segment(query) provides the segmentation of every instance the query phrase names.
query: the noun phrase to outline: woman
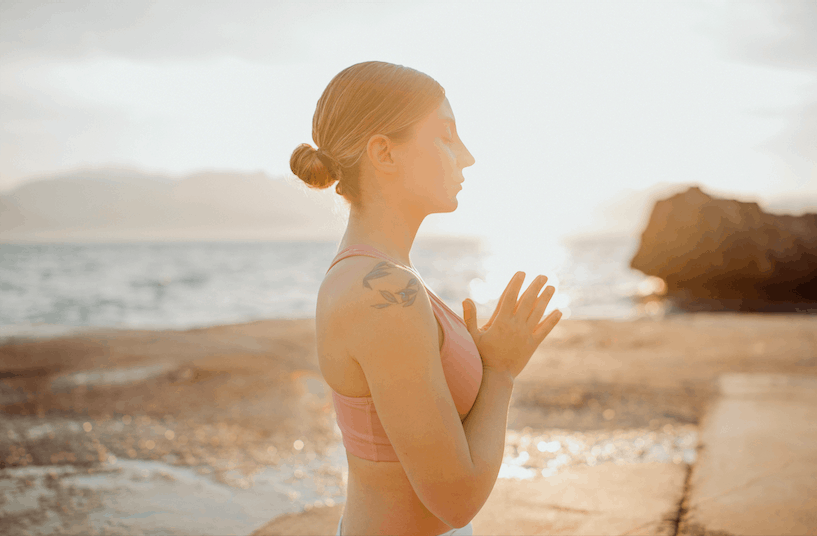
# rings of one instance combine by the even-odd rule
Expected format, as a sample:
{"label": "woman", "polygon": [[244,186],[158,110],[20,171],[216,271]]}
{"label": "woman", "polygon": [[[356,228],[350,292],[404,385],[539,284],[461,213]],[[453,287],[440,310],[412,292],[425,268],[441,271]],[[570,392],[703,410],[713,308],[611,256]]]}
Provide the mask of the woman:
{"label": "woman", "polygon": [[325,188],[337,181],[336,191],[350,203],[348,227],[320,288],[316,311],[317,345],[321,370],[331,389],[349,466],[345,509],[338,526],[338,535],[405,534],[420,536],[473,534],[470,521],[485,503],[497,478],[503,454],[507,414],[514,380],[562,315],[556,310],[539,323],[553,292],[539,275],[517,301],[526,274],[518,272],[507,286],[492,318],[480,329],[472,300],[463,301],[464,321],[427,288],[410,261],[410,251],[418,228],[428,214],[455,211],[464,169],[475,161],[457,135],[453,113],[442,87],[428,75],[406,67],[383,62],[363,62],[343,70],[328,85],[316,106],[312,134],[318,150],[304,143],[292,152],[291,170],[313,188]]}

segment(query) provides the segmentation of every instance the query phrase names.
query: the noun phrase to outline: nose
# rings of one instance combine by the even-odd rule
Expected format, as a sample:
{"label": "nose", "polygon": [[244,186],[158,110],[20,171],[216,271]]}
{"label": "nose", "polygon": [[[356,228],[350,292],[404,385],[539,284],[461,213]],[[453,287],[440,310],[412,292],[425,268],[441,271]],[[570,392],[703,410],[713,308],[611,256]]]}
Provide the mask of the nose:
{"label": "nose", "polygon": [[460,158],[460,162],[463,168],[471,166],[475,163],[475,159],[468,149],[462,143],[462,154]]}

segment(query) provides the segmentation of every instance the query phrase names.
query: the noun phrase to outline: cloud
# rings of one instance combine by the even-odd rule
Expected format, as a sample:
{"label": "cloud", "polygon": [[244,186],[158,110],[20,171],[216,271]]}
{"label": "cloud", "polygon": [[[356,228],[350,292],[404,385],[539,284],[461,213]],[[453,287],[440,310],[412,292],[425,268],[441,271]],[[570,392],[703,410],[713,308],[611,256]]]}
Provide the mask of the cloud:
{"label": "cloud", "polygon": [[[5,0],[0,2],[0,102],[3,112],[0,118],[0,189],[8,187],[26,175],[99,161],[138,160],[150,151],[158,129],[182,128],[177,113],[221,96],[214,88],[240,86],[233,96],[223,100],[233,109],[237,95],[259,93],[253,86],[260,76],[269,85],[270,73],[290,73],[331,55],[326,43],[341,43],[346,34],[358,35],[367,28],[383,27],[382,19],[410,9],[401,2],[358,3],[347,0],[328,2],[265,0],[243,0],[236,2],[189,0],[156,1],[140,0]],[[233,76],[238,64],[242,79],[200,81],[207,76]],[[177,104],[183,92],[191,92],[194,97]],[[161,118],[171,125],[155,123]],[[247,72],[259,74],[247,78]]]}
{"label": "cloud", "polygon": [[[233,56],[256,61],[290,63],[302,61],[315,54],[308,30],[322,22],[335,20],[334,26],[340,31],[349,26],[361,24],[383,12],[402,8],[396,3],[361,4],[348,1],[322,2],[298,2],[278,0],[244,0],[236,2],[221,2],[194,0],[177,0],[162,2],[143,0],[99,1],[77,0],[47,1],[37,0],[0,2],[0,58],[49,58],[74,59],[100,54],[139,60],[182,59],[198,59],[216,56]],[[344,15],[341,25],[337,23],[339,14]]]}
{"label": "cloud", "polygon": [[68,0],[59,2],[3,2],[0,11],[0,55],[6,58],[30,58],[73,59],[100,54],[142,60],[201,58],[218,55],[233,55],[257,59],[298,60],[297,36],[291,33],[291,22],[310,10],[307,6],[289,2],[261,1],[221,2],[205,2],[190,0],[176,0],[172,2]]}
{"label": "cloud", "polygon": [[[733,11],[730,18],[729,32],[733,56],[742,61],[774,68],[785,69],[817,74],[817,3],[812,0],[788,0],[784,2],[771,1],[742,2],[731,4]],[[790,123],[779,134],[767,142],[763,147],[781,156],[787,164],[790,172],[797,177],[800,184],[811,182],[811,187],[817,187],[817,115],[817,78],[808,89],[808,94],[801,105],[787,111]]]}
{"label": "cloud", "polygon": [[788,0],[784,2],[776,1],[743,2],[735,4],[735,24],[732,31],[737,47],[735,51],[738,56],[748,61],[776,67],[817,72],[817,4],[812,0]]}

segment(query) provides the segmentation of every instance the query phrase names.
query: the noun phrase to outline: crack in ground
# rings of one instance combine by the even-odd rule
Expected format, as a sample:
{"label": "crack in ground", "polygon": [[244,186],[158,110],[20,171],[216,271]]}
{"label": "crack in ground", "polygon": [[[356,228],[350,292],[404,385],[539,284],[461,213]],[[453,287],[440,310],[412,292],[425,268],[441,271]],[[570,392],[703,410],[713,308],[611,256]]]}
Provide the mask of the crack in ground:
{"label": "crack in ground", "polygon": [[678,504],[678,508],[675,516],[672,520],[673,531],[671,536],[679,536],[680,528],[681,523],[688,510],[689,496],[692,471],[694,466],[691,464],[687,464],[686,468],[686,472],[681,499]]}

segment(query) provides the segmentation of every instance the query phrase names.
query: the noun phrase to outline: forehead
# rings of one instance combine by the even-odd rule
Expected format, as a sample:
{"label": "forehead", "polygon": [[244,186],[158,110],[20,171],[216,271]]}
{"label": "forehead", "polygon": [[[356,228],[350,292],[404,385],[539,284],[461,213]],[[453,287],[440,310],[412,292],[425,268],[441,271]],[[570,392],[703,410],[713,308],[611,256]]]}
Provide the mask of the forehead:
{"label": "forehead", "polygon": [[448,125],[455,126],[455,120],[453,112],[447,98],[445,98],[441,104],[432,112],[429,115],[424,122],[425,126],[433,129]]}
{"label": "forehead", "polygon": [[454,125],[455,121],[454,115],[447,97],[446,97],[436,111],[438,120],[442,123],[450,122]]}

